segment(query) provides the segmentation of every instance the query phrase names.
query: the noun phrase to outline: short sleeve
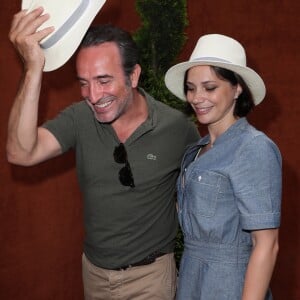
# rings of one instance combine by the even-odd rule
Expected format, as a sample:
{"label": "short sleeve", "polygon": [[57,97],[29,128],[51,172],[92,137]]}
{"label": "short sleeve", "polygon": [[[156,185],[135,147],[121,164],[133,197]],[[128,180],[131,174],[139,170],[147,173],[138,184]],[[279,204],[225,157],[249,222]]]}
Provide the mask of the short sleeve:
{"label": "short sleeve", "polygon": [[241,217],[241,221],[243,229],[248,230],[275,228],[279,227],[280,223],[281,200],[282,186],[282,165],[281,156],[278,148],[265,134],[259,134],[254,137],[239,149],[238,154],[233,163],[233,172],[231,179]]}
{"label": "short sleeve", "polygon": [[65,152],[74,147],[75,147],[76,139],[75,116],[74,109],[73,105],[65,109],[58,114],[55,118],[44,123],[42,126],[48,130],[53,134],[60,144],[63,152]]}

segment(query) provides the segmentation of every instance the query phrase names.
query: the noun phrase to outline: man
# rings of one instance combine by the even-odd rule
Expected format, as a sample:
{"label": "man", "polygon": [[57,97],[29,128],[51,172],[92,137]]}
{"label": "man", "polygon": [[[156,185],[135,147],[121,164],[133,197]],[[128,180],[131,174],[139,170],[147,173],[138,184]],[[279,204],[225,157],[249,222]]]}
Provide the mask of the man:
{"label": "man", "polygon": [[10,32],[10,39],[24,60],[24,76],[11,111],[8,128],[7,157],[11,163],[27,166],[34,165],[59,155],[73,148],[76,153],[76,162],[79,182],[84,198],[84,218],[86,235],[82,260],[85,299],[174,299],[176,283],[176,270],[173,253],[177,224],[174,195],[175,191],[175,184],[185,147],[199,138],[197,129],[179,112],[155,100],[138,86],[141,69],[138,63],[138,49],[129,34],[117,28],[109,25],[91,28],[84,38],[79,49],[76,62],[77,76],[81,86],[82,101],[68,107],[53,120],[47,122],[41,126],[37,126],[37,114],[42,76],[42,72],[45,61],[43,53],[38,42],[54,30],[50,27],[37,32],[37,28],[48,19],[47,14],[42,15],[42,9],[38,8],[29,13],[22,11],[15,15]]}

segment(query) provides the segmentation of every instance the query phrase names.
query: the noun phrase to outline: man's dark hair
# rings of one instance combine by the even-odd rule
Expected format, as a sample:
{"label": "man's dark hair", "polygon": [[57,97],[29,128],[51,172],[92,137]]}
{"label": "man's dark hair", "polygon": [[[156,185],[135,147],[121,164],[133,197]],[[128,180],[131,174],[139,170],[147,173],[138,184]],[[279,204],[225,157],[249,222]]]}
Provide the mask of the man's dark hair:
{"label": "man's dark hair", "polygon": [[132,37],[129,32],[123,30],[110,24],[105,25],[91,26],[85,35],[80,45],[79,49],[99,45],[106,42],[114,42],[118,46],[120,53],[123,66],[124,73],[127,78],[131,75],[134,69],[135,65],[139,63],[139,54],[138,48]]}

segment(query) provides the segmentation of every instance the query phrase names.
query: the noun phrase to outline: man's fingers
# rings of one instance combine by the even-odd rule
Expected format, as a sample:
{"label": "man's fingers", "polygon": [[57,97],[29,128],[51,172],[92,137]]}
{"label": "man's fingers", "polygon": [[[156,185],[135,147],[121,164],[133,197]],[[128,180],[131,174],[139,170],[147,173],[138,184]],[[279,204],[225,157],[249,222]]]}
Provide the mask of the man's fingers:
{"label": "man's fingers", "polygon": [[10,40],[14,43],[17,42],[17,43],[22,42],[23,39],[28,36],[37,41],[39,41],[45,37],[55,29],[52,27],[48,27],[42,30],[37,31],[40,26],[51,17],[47,14],[43,14],[43,8],[39,7],[28,13],[25,9],[15,15],[12,22],[11,29],[9,35]]}

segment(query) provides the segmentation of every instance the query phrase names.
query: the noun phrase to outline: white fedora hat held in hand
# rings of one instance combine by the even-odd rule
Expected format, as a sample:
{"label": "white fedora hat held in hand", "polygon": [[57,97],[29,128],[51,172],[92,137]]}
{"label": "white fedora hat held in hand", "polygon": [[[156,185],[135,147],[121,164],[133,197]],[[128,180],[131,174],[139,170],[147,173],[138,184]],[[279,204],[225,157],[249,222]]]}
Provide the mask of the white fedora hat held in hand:
{"label": "white fedora hat held in hand", "polygon": [[51,71],[58,68],[68,61],[70,57],[74,54],[87,30],[95,17],[104,4],[106,0],[22,0],[22,9],[26,9],[30,11],[40,6],[44,8],[44,12],[50,14],[50,19],[40,26],[38,30],[51,26],[55,28],[54,32],[42,40],[40,43],[45,55],[45,62],[44,71]]}
{"label": "white fedora hat held in hand", "polygon": [[264,82],[260,76],[253,70],[246,65],[246,55],[243,46],[237,41],[227,36],[216,34],[210,34],[200,37],[193,51],[189,60],[178,64],[170,68],[165,75],[165,83],[167,87],[174,95],[183,100],[187,100],[184,93],[184,77],[187,70],[194,66],[201,65],[207,65],[219,67],[230,70],[241,76],[251,91],[256,106],[258,104],[264,99],[266,91]]}

